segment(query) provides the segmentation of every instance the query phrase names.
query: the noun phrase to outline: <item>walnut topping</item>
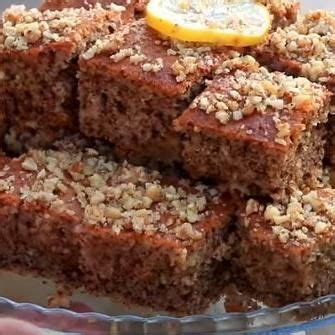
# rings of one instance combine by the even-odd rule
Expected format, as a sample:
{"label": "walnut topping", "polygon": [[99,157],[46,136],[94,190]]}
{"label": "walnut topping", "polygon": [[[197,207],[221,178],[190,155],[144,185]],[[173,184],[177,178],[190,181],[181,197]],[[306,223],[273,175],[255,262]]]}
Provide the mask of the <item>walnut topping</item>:
{"label": "walnut topping", "polygon": [[196,74],[207,68],[211,68],[218,63],[223,54],[228,58],[237,57],[238,53],[228,49],[220,53],[215,53],[212,47],[194,43],[184,43],[177,41],[165,39],[157,34],[153,35],[153,31],[148,27],[145,20],[138,20],[124,26],[116,32],[100,40],[82,55],[86,61],[101,53],[107,53],[111,54],[111,60],[118,62],[128,59],[131,64],[137,65],[145,72],[152,72],[156,73],[165,69],[174,76],[177,82],[182,82],[188,79],[192,74]]}
{"label": "walnut topping", "polygon": [[23,170],[24,169],[28,171],[37,171],[38,167],[36,163],[32,158],[29,157],[25,159],[22,163]]}
{"label": "walnut topping", "polygon": [[230,120],[238,121],[254,113],[265,113],[269,111],[273,111],[277,112],[274,119],[275,125],[278,131],[277,138],[277,143],[286,144],[286,138],[290,136],[290,125],[284,120],[282,120],[281,115],[286,115],[302,108],[313,110],[318,110],[325,105],[324,98],[326,91],[323,87],[304,78],[294,78],[278,72],[269,72],[266,68],[258,66],[248,58],[227,61],[218,72],[226,75],[218,77],[208,84],[207,90],[197,98],[192,104],[192,108],[198,108],[209,114],[214,113],[219,122],[226,125]]}
{"label": "walnut topping", "polygon": [[[219,202],[220,192],[200,184],[192,188],[188,181],[182,180],[174,185],[165,183],[163,177],[156,171],[149,171],[144,168],[132,166],[127,163],[118,164],[109,157],[98,154],[95,150],[75,148],[64,151],[49,150],[45,151],[32,150],[20,158],[22,168],[30,174],[32,181],[24,183],[19,191],[24,202],[40,202],[56,211],[74,215],[78,212],[78,206],[80,206],[84,220],[87,224],[109,226],[116,233],[127,230],[151,234],[155,232],[175,235],[180,240],[196,240],[202,238],[202,233],[194,226],[211,213],[208,207],[208,198],[212,203]],[[15,183],[14,177],[8,177],[6,171],[1,171],[0,178],[0,191],[10,191]]]}
{"label": "walnut topping", "polygon": [[[8,49],[25,50],[37,43],[47,43],[61,41],[70,41],[74,40],[80,48],[85,47],[85,41],[87,33],[87,29],[81,26],[91,19],[97,26],[106,25],[106,31],[108,26],[112,25],[109,21],[120,17],[114,12],[103,9],[101,5],[97,4],[89,10],[82,8],[67,8],[61,11],[48,11],[42,12],[34,8],[27,11],[24,5],[17,6],[13,5],[8,9],[4,11],[2,18],[3,22],[2,33],[4,38],[3,47]],[[100,22],[102,17],[104,22]]]}
{"label": "walnut topping", "polygon": [[299,62],[301,67],[301,75],[309,78],[309,80],[323,82],[328,81],[329,77],[335,75],[335,16],[328,12],[322,10],[310,13],[303,17],[299,18],[295,24],[289,26],[284,29],[280,28],[271,35],[265,45],[261,48],[260,52],[269,51],[284,58]]}
{"label": "walnut topping", "polygon": [[0,192],[9,192],[13,191],[14,187],[14,182],[15,180],[14,176],[10,176],[4,179],[0,179]]}
{"label": "walnut topping", "polygon": [[254,200],[247,206],[246,215],[249,216],[255,213],[260,213],[264,216],[265,220],[271,223],[273,232],[283,244],[290,241],[303,242],[313,241],[318,235],[327,233],[332,229],[335,218],[335,190],[328,188],[324,188],[305,193],[295,190],[288,203],[284,204],[276,203],[267,205],[265,208],[259,204]]}

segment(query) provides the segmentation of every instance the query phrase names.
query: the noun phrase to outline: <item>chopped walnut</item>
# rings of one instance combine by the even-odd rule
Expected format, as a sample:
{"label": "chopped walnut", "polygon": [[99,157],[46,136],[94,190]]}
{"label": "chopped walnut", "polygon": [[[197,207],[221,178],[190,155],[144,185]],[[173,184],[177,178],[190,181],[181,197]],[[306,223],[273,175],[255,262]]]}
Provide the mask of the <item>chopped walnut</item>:
{"label": "chopped walnut", "polygon": [[[32,150],[20,158],[21,165],[31,181],[26,183],[18,190],[22,200],[28,203],[33,202],[38,202],[56,211],[70,215],[76,215],[79,206],[83,214],[84,222],[93,225],[109,226],[117,235],[125,230],[132,230],[139,233],[158,233],[175,235],[179,240],[196,240],[202,238],[202,233],[194,226],[205,218],[211,212],[208,208],[209,198],[211,203],[218,202],[220,194],[217,190],[209,188],[200,184],[193,188],[187,180],[182,180],[175,185],[165,184],[164,179],[157,171],[151,171],[125,163],[119,164],[113,161],[111,157],[101,155],[95,150],[75,147],[66,151],[46,150],[48,151]],[[12,191],[15,184],[15,176],[8,176],[8,171],[4,168],[0,173],[0,192]]]}
{"label": "chopped walnut", "polygon": [[83,29],[83,25],[89,20],[94,21],[97,26],[113,26],[112,22],[120,20],[119,11],[115,11],[103,9],[101,5],[97,4],[89,10],[82,8],[67,8],[61,11],[48,11],[42,12],[35,8],[28,10],[23,5],[17,6],[14,5],[3,12],[2,19],[3,23],[2,30],[3,40],[2,47],[7,49],[26,50],[37,43],[49,43],[61,41],[75,41],[80,50],[86,46],[87,32],[87,28]]}
{"label": "chopped walnut", "polygon": [[295,189],[288,203],[284,204],[276,203],[268,204],[265,208],[255,200],[249,200],[248,204],[245,211],[247,216],[259,213],[264,216],[264,219],[270,223],[273,232],[283,244],[291,242],[307,243],[313,241],[320,235],[325,234],[334,229],[335,215],[335,190],[328,188],[324,188],[311,191],[305,193]]}
{"label": "chopped walnut", "polygon": [[276,57],[286,58],[293,62],[294,61],[300,64],[300,75],[307,77],[311,80],[323,83],[329,80],[329,78],[335,75],[335,16],[329,12],[319,10],[300,17],[296,23],[285,28],[278,28],[275,32],[271,34],[265,45],[260,48],[260,53],[269,52]]}
{"label": "chopped walnut", "polygon": [[290,126],[286,121],[281,119],[281,115],[292,113],[306,105],[306,101],[308,101],[308,108],[315,110],[323,109],[325,103],[323,98],[327,90],[320,85],[311,82],[307,79],[303,78],[294,78],[278,72],[269,72],[266,68],[258,66],[256,62],[249,57],[244,58],[227,61],[221,65],[219,73],[224,74],[219,76],[208,84],[208,88],[193,102],[192,108],[198,108],[209,114],[214,113],[217,120],[222,124],[226,124],[231,121],[238,121],[254,113],[266,113],[270,111],[277,113],[274,122],[278,131],[275,142],[285,145],[290,135]]}

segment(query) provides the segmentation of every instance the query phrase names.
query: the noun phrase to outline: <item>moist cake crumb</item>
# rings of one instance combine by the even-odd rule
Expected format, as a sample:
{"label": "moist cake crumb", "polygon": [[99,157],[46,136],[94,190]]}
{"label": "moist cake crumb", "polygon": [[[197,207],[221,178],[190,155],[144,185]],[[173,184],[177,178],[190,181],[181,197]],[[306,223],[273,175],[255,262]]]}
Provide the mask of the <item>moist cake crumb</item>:
{"label": "moist cake crumb", "polygon": [[330,109],[331,96],[325,87],[301,77],[295,78],[279,72],[269,72],[266,68],[261,67],[252,57],[248,56],[224,61],[216,71],[217,75],[211,81],[207,81],[205,90],[198,96],[184,113],[174,122],[176,130],[184,134],[182,155],[184,167],[193,178],[210,178],[217,182],[228,182],[232,186],[247,194],[268,195],[275,198],[286,198],[291,191],[291,184],[295,183],[300,187],[314,187],[317,183],[317,179],[321,176],[326,124]]}
{"label": "moist cake crumb", "polygon": [[28,271],[66,284],[71,288],[83,287],[89,293],[120,298],[124,302],[183,315],[201,313],[213,302],[219,299],[230,275],[229,261],[231,250],[227,243],[236,206],[232,198],[218,189],[171,176],[167,178],[156,171],[124,163],[115,162],[108,149],[97,143],[93,149],[87,141],[80,141],[76,137],[56,144],[52,150],[30,150],[19,158],[12,159],[0,157],[0,219],[2,223],[0,230],[0,252],[5,258],[2,268],[7,266],[24,271]]}
{"label": "moist cake crumb", "polygon": [[56,140],[66,135],[75,133],[78,129],[78,114],[79,110],[78,95],[78,80],[77,76],[79,55],[96,40],[116,29],[121,23],[121,16],[119,12],[105,9],[99,3],[89,9],[81,8],[67,8],[57,11],[47,10],[43,12],[35,8],[27,9],[23,6],[12,6],[3,12],[2,17],[3,22],[0,37],[0,69],[2,79],[0,87],[0,92],[2,109],[0,116],[0,128],[7,150],[15,154],[22,153],[25,149],[33,147],[38,148],[47,147]]}
{"label": "moist cake crumb", "polygon": [[254,293],[265,300],[272,300],[278,306],[312,299],[333,293],[335,287],[333,279],[334,259],[333,252],[335,241],[335,189],[321,186],[312,190],[300,190],[295,188],[288,202],[268,202],[258,199],[250,199],[243,207],[240,213],[237,233],[239,237],[236,263],[239,273],[245,274],[245,278],[241,278],[242,282],[247,281]]}
{"label": "moist cake crumb", "polygon": [[205,81],[213,76],[216,69],[222,61],[238,56],[239,52],[228,48],[190,43],[183,43],[165,38],[147,25],[145,20],[141,19],[122,26],[118,31],[99,40],[83,54],[80,60],[80,102],[82,107],[80,114],[80,130],[85,136],[107,140],[115,146],[115,151],[118,158],[125,159],[135,164],[155,166],[163,165],[174,166],[181,163],[181,135],[174,130],[173,125],[174,119],[181,115],[203,88]]}

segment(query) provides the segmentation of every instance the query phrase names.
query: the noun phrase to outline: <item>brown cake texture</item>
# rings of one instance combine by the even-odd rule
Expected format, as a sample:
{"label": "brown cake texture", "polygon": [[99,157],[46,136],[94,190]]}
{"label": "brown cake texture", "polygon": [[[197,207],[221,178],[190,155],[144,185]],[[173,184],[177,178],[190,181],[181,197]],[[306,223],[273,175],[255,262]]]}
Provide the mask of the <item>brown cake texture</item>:
{"label": "brown cake texture", "polygon": [[[285,72],[289,74],[306,77],[313,81],[326,85],[331,92],[335,93],[335,18],[334,14],[320,10],[302,16],[294,25],[289,26],[284,29],[279,28],[271,34],[267,42],[256,50],[257,57],[260,62],[273,69]],[[329,132],[327,150],[327,157],[332,164],[335,165],[335,143],[334,139],[335,131],[335,118],[331,114],[329,122]]]}
{"label": "brown cake texture", "polygon": [[210,83],[205,91],[194,101],[190,107],[176,122],[177,129],[185,133],[183,159],[187,171],[195,178],[211,178],[217,181],[228,181],[231,187],[236,188],[245,193],[265,194],[275,197],[286,197],[292,183],[300,187],[314,185],[317,177],[321,174],[324,141],[325,125],[329,111],[330,96],[326,89],[303,78],[294,78],[278,72],[269,72],[265,67],[259,67],[252,57],[248,56],[240,59],[226,62],[222,67],[223,72]]}
{"label": "brown cake texture", "polygon": [[36,9],[26,10],[24,6],[12,6],[3,13],[3,24],[0,37],[0,74],[1,114],[7,116],[8,122],[8,131],[6,135],[6,140],[9,147],[15,151],[20,151],[23,146],[27,147],[34,146],[42,147],[67,133],[72,133],[78,128],[78,98],[77,85],[78,55],[95,40],[115,29],[120,19],[120,13],[115,11],[102,9],[100,4],[90,10],[82,9],[65,9],[61,11],[47,11],[43,13]]}
{"label": "brown cake texture", "polygon": [[121,14],[123,20],[126,21],[134,19],[134,15],[138,14],[143,12],[145,7],[144,0],[45,0],[40,7],[40,11],[53,10],[62,10],[65,8],[82,8],[90,9],[98,3],[104,7],[108,9],[116,9],[115,5],[124,7]]}
{"label": "brown cake texture", "polygon": [[240,215],[238,231],[240,238],[237,261],[241,273],[245,275],[252,290],[264,298],[269,299],[282,306],[288,303],[307,300],[313,298],[333,293],[335,288],[334,275],[334,268],[335,218],[334,214],[335,194],[334,189],[324,187],[310,191],[303,192],[296,190],[287,204],[275,203],[254,200],[250,199]]}
{"label": "brown cake texture", "polygon": [[132,162],[143,164],[150,162],[161,162],[169,164],[180,161],[181,142],[180,135],[175,132],[172,125],[173,120],[185,110],[202,88],[206,78],[210,76],[217,65],[223,59],[236,56],[237,52],[231,50],[215,49],[208,46],[181,43],[163,39],[158,33],[147,26],[145,20],[140,20],[124,26],[114,34],[100,40],[81,57],[80,64],[80,130],[87,136],[106,139],[115,145],[118,155]]}
{"label": "brown cake texture", "polygon": [[33,149],[19,158],[11,159],[4,158],[0,160],[0,242],[1,267],[34,272],[75,287],[83,286],[89,291],[94,293],[121,297],[122,301],[180,314],[199,313],[219,298],[229,274],[229,268],[225,260],[229,258],[228,235],[235,206],[230,196],[225,196],[217,189],[198,184],[192,185],[189,181],[163,176],[157,172],[123,163],[118,164],[107,154],[99,154],[95,148],[70,144],[76,141],[72,139],[58,144],[58,149],[42,151]]}

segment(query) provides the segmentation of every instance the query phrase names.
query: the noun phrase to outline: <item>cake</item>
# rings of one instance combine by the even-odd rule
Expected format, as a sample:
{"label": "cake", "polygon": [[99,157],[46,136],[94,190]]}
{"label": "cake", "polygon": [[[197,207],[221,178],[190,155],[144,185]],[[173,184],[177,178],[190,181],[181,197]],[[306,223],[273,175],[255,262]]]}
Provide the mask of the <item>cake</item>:
{"label": "cake", "polygon": [[225,62],[217,72],[217,76],[208,85],[205,91],[197,97],[188,109],[175,122],[176,128],[184,134],[182,155],[185,168],[193,178],[210,178],[218,182],[229,182],[230,186],[247,194],[270,195],[275,198],[286,198],[290,191],[291,183],[302,188],[306,186],[312,187],[321,173],[325,131],[325,126],[330,108],[330,96],[326,89],[304,78],[294,78],[278,72],[269,72],[265,67],[260,67],[252,57],[248,56],[243,58]]}
{"label": "cake", "polygon": [[103,9],[99,4],[90,10],[82,9],[65,9],[61,11],[49,11],[41,12],[36,9],[26,10],[24,6],[12,6],[4,12],[2,18],[3,24],[0,34],[0,68],[1,78],[0,87],[1,103],[1,115],[7,117],[7,124],[6,141],[10,149],[14,151],[20,151],[25,147],[43,147],[68,133],[72,134],[77,129],[79,108],[77,86],[78,56],[84,50],[96,39],[109,33],[117,27],[120,19],[120,13],[115,11]]}
{"label": "cake", "polygon": [[[325,11],[320,10],[303,15],[296,23],[283,29],[279,28],[269,36],[268,41],[260,47],[256,48],[256,56],[259,61],[272,69],[282,71],[293,75],[306,77],[311,80],[325,85],[332,93],[335,93],[335,43],[335,18],[333,14]],[[327,158],[332,165],[335,164],[335,144],[334,140],[335,128],[335,118],[331,116],[329,122],[329,130],[327,150]]]}
{"label": "cake", "polygon": [[289,303],[311,299],[333,293],[335,288],[333,277],[334,263],[334,213],[335,193],[334,189],[324,187],[304,192],[297,190],[293,193],[288,203],[284,204],[277,202],[273,203],[251,199],[243,209],[240,214],[238,234],[240,239],[236,262],[241,274],[245,275],[251,290],[260,296],[282,306]]}
{"label": "cake", "polygon": [[208,46],[180,43],[164,39],[155,31],[147,26],[145,20],[141,19],[124,26],[114,34],[97,41],[93,47],[83,54],[80,60],[80,130],[84,135],[95,138],[104,139],[114,144],[119,157],[126,159],[137,164],[145,164],[155,162],[171,165],[180,162],[181,143],[179,134],[174,131],[172,123],[189,105],[201,90],[205,80],[210,76],[221,60],[236,55],[235,51],[224,49],[217,50]]}
{"label": "cake", "polygon": [[116,163],[109,154],[72,138],[58,144],[57,148],[46,150],[32,150],[16,159],[1,158],[0,163],[0,263],[2,268],[31,272],[53,279],[70,287],[84,287],[87,291],[108,296],[115,296],[125,302],[179,314],[201,313],[212,302],[218,300],[230,273],[228,263],[230,251],[228,244],[229,233],[235,206],[231,196],[222,194],[220,190],[173,177],[164,176],[157,172],[125,163]]}
{"label": "cake", "polygon": [[108,9],[116,8],[115,5],[123,7],[122,14],[122,20],[126,21],[134,19],[134,15],[144,12],[144,7],[143,0],[81,0],[44,0],[40,7],[40,11],[53,10],[62,10],[66,8],[79,8],[83,7],[89,9],[96,5],[98,3],[104,7]]}

